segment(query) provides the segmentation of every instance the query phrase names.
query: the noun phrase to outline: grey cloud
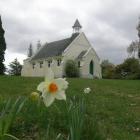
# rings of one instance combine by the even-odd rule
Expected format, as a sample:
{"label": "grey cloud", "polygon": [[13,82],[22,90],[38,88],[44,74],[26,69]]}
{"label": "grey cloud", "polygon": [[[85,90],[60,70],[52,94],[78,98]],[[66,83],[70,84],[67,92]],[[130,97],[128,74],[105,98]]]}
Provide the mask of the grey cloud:
{"label": "grey cloud", "polygon": [[140,5],[140,1],[138,0],[97,0],[93,1],[89,0],[83,1],[85,0],[60,0],[59,2],[56,0],[19,0],[11,0],[13,1],[6,0],[2,0],[0,3],[0,12],[2,15],[3,26],[5,30],[5,36],[7,44],[8,51],[12,53],[13,52],[21,53],[26,55],[29,44],[32,42],[35,49],[36,45],[36,42],[40,39],[42,43],[48,42],[70,36],[72,32],[71,26],[73,25],[75,19],[78,17],[83,27],[83,30],[89,39],[91,43],[101,58],[102,59],[109,59],[114,63],[120,63],[127,56],[126,52],[126,48],[133,39],[134,41],[137,37],[137,32],[135,28],[137,24],[138,20]]}

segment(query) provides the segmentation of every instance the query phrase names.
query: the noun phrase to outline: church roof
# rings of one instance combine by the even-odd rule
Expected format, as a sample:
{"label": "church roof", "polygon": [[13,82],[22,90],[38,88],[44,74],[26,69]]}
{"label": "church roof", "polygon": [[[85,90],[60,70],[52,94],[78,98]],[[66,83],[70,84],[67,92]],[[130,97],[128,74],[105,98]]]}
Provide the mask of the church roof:
{"label": "church roof", "polygon": [[85,54],[86,54],[87,50],[82,51],[78,56],[77,59],[82,59]]}
{"label": "church roof", "polygon": [[82,28],[82,27],[79,22],[77,18],[73,26],[71,27],[75,28],[73,27],[78,27]]}
{"label": "church roof", "polygon": [[51,57],[57,56],[61,56],[64,51],[69,45],[79,34],[80,33],[76,33],[74,34],[69,38],[68,38],[61,40],[56,41],[48,43],[47,43],[43,46],[42,47],[32,58],[31,60],[35,60],[40,59]]}

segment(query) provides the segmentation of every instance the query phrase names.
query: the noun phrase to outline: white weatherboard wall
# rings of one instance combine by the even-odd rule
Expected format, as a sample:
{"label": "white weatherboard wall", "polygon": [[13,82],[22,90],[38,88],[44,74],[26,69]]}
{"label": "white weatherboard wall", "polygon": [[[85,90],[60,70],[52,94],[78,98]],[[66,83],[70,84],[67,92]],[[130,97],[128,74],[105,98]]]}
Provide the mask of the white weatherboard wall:
{"label": "white weatherboard wall", "polygon": [[[89,52],[83,59],[83,64],[81,68],[81,77],[93,78],[96,77],[101,78],[101,68],[99,62],[99,60],[96,56],[95,52],[91,49],[91,51],[89,51]],[[92,75],[89,73],[90,69],[90,63],[92,60],[94,64],[93,75]]]}
{"label": "white weatherboard wall", "polygon": [[[57,61],[58,60],[54,59],[52,61],[51,67],[48,67],[48,60],[46,60],[30,62],[29,59],[24,61],[24,65],[22,69],[21,75],[24,76],[38,77],[42,77],[45,76],[48,69],[51,68],[54,73],[55,77],[62,77],[63,73],[63,67],[62,63],[60,66],[57,66]],[[43,62],[42,68],[40,68],[40,62]],[[35,63],[34,70],[32,64]]]}
{"label": "white weatherboard wall", "polygon": [[61,63],[59,67],[57,64],[57,59],[53,59],[51,66],[51,68],[54,73],[55,77],[62,77],[63,75],[63,65]]}
{"label": "white weatherboard wall", "polygon": [[24,64],[21,72],[21,76],[32,76],[32,66],[29,62],[29,59],[25,59],[27,60],[24,60]]}
{"label": "white weatherboard wall", "polygon": [[75,40],[68,46],[64,52],[65,59],[73,59],[77,58],[77,57],[82,51],[87,50],[90,48],[90,47],[85,38],[85,37],[84,33],[81,33],[81,34],[77,36]]}

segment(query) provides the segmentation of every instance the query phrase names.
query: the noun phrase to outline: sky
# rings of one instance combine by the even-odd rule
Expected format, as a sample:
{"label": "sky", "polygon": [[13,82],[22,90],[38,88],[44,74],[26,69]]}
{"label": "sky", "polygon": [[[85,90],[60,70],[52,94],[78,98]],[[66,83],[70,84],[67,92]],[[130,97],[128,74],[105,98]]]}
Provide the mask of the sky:
{"label": "sky", "polygon": [[95,50],[101,59],[102,60],[107,59],[114,64],[118,64],[122,63],[124,59],[128,57],[126,50],[132,40],[138,39],[136,27],[138,23],[138,18],[140,15],[140,0],[0,0],[0,14],[2,18],[3,27],[5,31],[5,38],[7,46],[5,57],[5,64],[7,65],[16,58],[23,64],[23,60],[27,58],[27,54],[28,48],[31,42],[35,51],[37,45],[37,41],[40,40],[42,44],[53,41],[65,38],[70,37],[72,33],[72,27],[74,23],[77,18],[82,26],[82,32],[84,32]]}

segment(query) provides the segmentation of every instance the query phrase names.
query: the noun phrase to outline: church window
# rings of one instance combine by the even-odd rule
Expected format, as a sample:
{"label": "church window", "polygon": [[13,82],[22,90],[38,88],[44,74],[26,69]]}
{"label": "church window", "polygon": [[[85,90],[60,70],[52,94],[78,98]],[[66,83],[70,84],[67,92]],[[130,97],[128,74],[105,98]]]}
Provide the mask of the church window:
{"label": "church window", "polygon": [[52,62],[50,59],[48,62],[48,67],[50,67]]}
{"label": "church window", "polygon": [[35,67],[35,63],[33,63],[32,66],[33,70]]}
{"label": "church window", "polygon": [[44,67],[43,66],[43,61],[41,61],[40,64],[40,68]]}
{"label": "church window", "polygon": [[58,59],[57,62],[57,66],[60,66],[61,64],[61,59]]}
{"label": "church window", "polygon": [[89,72],[92,76],[94,73],[94,63],[91,59],[89,66]]}

